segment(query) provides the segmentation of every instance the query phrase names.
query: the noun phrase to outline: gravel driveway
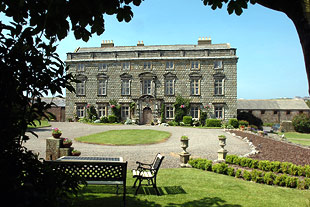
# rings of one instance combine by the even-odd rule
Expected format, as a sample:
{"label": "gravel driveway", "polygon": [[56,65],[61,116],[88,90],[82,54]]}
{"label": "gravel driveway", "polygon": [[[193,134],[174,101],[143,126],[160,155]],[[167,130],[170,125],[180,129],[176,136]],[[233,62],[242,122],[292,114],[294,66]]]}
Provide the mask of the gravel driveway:
{"label": "gravel driveway", "polygon": [[136,125],[91,125],[74,122],[52,122],[50,127],[40,128],[32,130],[40,137],[38,139],[30,133],[27,134],[31,137],[24,145],[30,150],[32,150],[36,153],[39,153],[39,157],[45,158],[46,138],[51,137],[51,129],[56,127],[61,129],[63,137],[73,139],[78,137],[100,132],[111,130],[130,129],[152,129],[156,130],[167,131],[171,133],[171,137],[165,142],[157,144],[147,145],[125,146],[109,146],[90,144],[81,143],[73,140],[73,147],[81,151],[82,156],[101,156],[122,157],[128,161],[128,168],[131,169],[136,167],[135,162],[138,160],[142,162],[152,162],[157,152],[159,152],[165,156],[162,166],[164,168],[175,168],[179,167],[179,157],[178,153],[182,152],[180,145],[180,136],[185,135],[190,138],[188,151],[194,159],[198,157],[214,160],[217,159],[217,150],[220,148],[218,139],[218,135],[225,134],[227,138],[227,144],[225,149],[227,149],[229,154],[243,155],[251,151],[247,143],[225,132],[221,129],[207,129],[180,127],[175,127]]}

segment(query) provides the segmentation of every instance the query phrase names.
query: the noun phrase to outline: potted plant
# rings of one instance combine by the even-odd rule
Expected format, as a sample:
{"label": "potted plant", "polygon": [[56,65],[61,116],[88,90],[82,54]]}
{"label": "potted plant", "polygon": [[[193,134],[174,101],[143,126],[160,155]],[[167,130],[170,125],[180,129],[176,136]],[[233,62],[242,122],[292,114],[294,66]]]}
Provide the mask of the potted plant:
{"label": "potted plant", "polygon": [[63,147],[68,148],[72,145],[72,140],[67,138],[64,138],[63,141]]}
{"label": "potted plant", "polygon": [[52,131],[52,136],[55,138],[59,138],[62,134],[61,130],[58,128],[53,128]]}
{"label": "potted plant", "polygon": [[219,135],[218,137],[220,144],[221,147],[222,145],[225,146],[226,144],[226,136],[224,135]]}
{"label": "potted plant", "polygon": [[181,147],[186,149],[188,146],[188,142],[189,140],[187,136],[182,136],[180,140],[181,140]]}
{"label": "potted plant", "polygon": [[244,125],[240,125],[240,130],[243,131],[244,131],[245,127]]}
{"label": "potted plant", "polygon": [[71,156],[80,156],[81,154],[82,153],[78,150],[73,150],[71,154],[73,155]]}

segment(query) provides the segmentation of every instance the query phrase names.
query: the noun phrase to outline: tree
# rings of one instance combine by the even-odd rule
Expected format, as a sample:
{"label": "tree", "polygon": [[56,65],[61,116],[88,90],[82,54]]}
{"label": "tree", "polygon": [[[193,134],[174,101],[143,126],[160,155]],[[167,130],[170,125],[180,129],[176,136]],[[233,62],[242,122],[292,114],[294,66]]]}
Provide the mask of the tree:
{"label": "tree", "polygon": [[287,0],[202,0],[205,5],[211,6],[212,9],[222,8],[223,3],[227,4],[227,10],[229,14],[235,13],[236,15],[240,15],[243,13],[243,9],[247,9],[248,3],[254,4],[257,3],[263,6],[273,10],[285,13],[293,22],[296,28],[301,44],[303,51],[308,82],[308,89],[310,95],[310,0],[293,0],[295,1]]}
{"label": "tree", "polygon": [[79,181],[69,176],[52,171],[45,167],[32,152],[23,147],[23,143],[29,139],[26,133],[28,124],[45,117],[51,117],[45,111],[52,105],[41,101],[42,96],[47,95],[49,90],[52,94],[62,94],[62,87],[74,92],[71,82],[76,81],[72,75],[66,73],[66,68],[56,52],[56,43],[68,35],[69,30],[73,31],[76,38],[86,41],[95,33],[99,35],[104,32],[104,15],[115,15],[119,21],[130,21],[133,16],[131,5],[139,6],[142,0],[95,0],[91,1],[79,0],[42,0],[38,1],[28,0],[21,1],[13,0],[2,0],[0,4],[0,14],[9,18],[11,22],[0,21],[0,92],[1,96],[0,103],[0,176],[3,180],[2,185],[5,192],[1,193],[3,203],[8,203],[12,206],[66,206],[64,202],[70,193],[75,193],[79,187]]}

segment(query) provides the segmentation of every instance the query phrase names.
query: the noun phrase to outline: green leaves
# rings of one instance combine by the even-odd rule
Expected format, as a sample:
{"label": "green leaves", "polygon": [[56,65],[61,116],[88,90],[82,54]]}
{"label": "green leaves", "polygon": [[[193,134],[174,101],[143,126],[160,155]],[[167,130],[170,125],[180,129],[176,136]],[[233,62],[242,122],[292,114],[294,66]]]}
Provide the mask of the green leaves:
{"label": "green leaves", "polygon": [[228,2],[227,9],[228,13],[230,14],[235,13],[236,15],[240,15],[243,13],[243,9],[247,9],[248,7],[248,3],[255,4],[256,2],[256,0],[203,0],[203,4],[206,6],[212,6],[210,7],[214,10],[218,8],[222,8],[224,2],[226,5]]}

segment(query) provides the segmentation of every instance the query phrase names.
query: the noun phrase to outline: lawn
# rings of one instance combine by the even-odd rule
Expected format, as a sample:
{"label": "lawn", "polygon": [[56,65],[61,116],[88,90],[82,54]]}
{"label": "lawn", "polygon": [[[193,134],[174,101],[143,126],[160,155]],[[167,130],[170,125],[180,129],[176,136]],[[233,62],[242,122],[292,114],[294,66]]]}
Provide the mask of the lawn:
{"label": "lawn", "polygon": [[131,129],[129,130],[112,130],[104,132],[94,134],[77,138],[75,139],[78,141],[86,143],[98,144],[113,145],[129,145],[148,144],[152,144],[162,142],[168,139],[171,135],[169,132],[154,130],[144,129],[146,130],[135,129]]}
{"label": "lawn", "polygon": [[[259,207],[263,206],[270,207],[292,207],[309,206],[310,194],[310,190],[300,190],[253,183],[225,175],[217,174],[196,169],[189,169],[180,168],[176,169],[160,169],[157,178],[159,191],[163,194],[158,197],[152,187],[148,186],[143,186],[140,190],[138,195],[134,197],[134,189],[131,187],[134,181],[129,171],[127,175],[127,207],[205,207],[209,206],[226,207]],[[88,186],[83,189],[83,194],[79,197],[74,199],[74,206],[93,207],[102,206],[102,205],[111,207],[120,205],[122,201],[122,194],[116,195],[115,192],[116,187],[112,186]]]}
{"label": "lawn", "polygon": [[38,123],[40,122],[36,120],[34,121],[35,123],[35,125],[30,125],[32,124],[28,125],[28,128],[34,128],[47,127],[51,126],[47,120],[43,120],[39,121],[42,123]]}
{"label": "lawn", "polygon": [[310,146],[310,134],[305,133],[291,132],[287,132],[283,134],[286,136],[285,137],[290,141],[294,143],[299,144]]}

